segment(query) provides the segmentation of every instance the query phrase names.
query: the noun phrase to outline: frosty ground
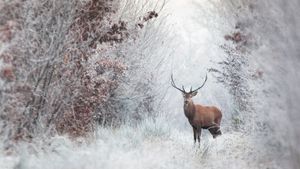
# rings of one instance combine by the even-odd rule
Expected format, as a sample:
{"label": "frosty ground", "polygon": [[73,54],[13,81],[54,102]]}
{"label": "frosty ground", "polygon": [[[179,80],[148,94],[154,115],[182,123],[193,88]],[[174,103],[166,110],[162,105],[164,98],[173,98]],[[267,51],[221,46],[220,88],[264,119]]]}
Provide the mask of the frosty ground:
{"label": "frosty ground", "polygon": [[[9,168],[36,169],[41,168],[50,169],[54,168],[58,169],[71,168],[78,169],[87,168],[91,169],[102,168],[108,168],[112,169],[117,168],[184,168],[190,169],[202,167],[215,168],[219,168],[225,165],[233,169],[244,168],[276,168],[276,162],[264,157],[264,152],[257,149],[256,140],[249,136],[236,132],[225,133],[220,137],[214,140],[208,132],[204,132],[200,146],[193,143],[192,135],[192,131],[181,131],[169,125],[162,117],[154,120],[146,120],[140,125],[134,127],[124,126],[118,129],[103,128],[99,128],[96,134],[88,139],[84,138],[80,139],[75,143],[63,136],[57,137],[47,140],[48,144],[42,144],[41,140],[28,145],[20,145],[20,156],[1,156],[0,168]],[[258,161],[263,158],[263,161]]]}

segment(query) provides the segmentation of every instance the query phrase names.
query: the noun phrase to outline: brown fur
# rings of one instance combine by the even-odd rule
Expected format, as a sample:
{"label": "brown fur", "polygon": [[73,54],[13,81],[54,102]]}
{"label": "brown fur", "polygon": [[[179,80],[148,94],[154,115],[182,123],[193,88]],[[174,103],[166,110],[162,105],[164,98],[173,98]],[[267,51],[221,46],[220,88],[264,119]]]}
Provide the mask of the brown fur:
{"label": "brown fur", "polygon": [[208,129],[213,136],[213,138],[215,138],[220,135],[221,135],[220,126],[222,115],[221,111],[216,107],[212,106],[203,106],[199,104],[194,104],[191,98],[197,94],[197,92],[192,92],[194,93],[183,93],[184,101],[184,113],[193,129],[194,135],[194,141],[195,143],[197,138],[199,143],[200,143],[201,130],[204,129]]}

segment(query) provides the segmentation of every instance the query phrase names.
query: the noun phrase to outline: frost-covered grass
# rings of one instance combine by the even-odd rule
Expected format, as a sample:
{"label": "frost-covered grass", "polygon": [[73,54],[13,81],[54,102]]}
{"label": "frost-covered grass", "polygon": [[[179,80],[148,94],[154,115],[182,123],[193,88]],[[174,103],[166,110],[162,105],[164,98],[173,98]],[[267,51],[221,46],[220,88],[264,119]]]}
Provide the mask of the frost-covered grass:
{"label": "frost-covered grass", "polygon": [[119,128],[107,128],[99,127],[94,136],[89,139],[79,139],[74,142],[63,136],[54,137],[47,141],[48,144],[41,144],[41,142],[37,142],[30,144],[27,143],[18,145],[20,151],[15,154],[5,156],[2,152],[0,159],[0,169],[7,169],[13,168],[24,169],[37,169],[41,168],[48,169],[64,169],[68,168],[77,169],[108,169],[127,168],[125,169],[142,168],[148,169],[157,168],[182,168],[189,169],[205,167],[206,168],[219,168],[225,166],[238,169],[243,168],[262,168],[270,167],[274,168],[275,161],[269,161],[263,155],[263,150],[258,150],[255,144],[255,139],[249,135],[237,132],[224,133],[221,137],[214,139],[206,131],[202,136],[202,141],[200,146],[194,145],[192,137],[192,131],[188,128],[181,130],[171,125],[165,117],[162,116],[155,119],[148,119],[136,126],[124,125]]}

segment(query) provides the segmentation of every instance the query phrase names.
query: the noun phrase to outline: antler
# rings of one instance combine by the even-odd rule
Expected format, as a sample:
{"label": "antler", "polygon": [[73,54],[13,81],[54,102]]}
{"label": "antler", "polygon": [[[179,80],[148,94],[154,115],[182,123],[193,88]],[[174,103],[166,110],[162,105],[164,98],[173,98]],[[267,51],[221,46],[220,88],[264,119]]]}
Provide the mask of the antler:
{"label": "antler", "polygon": [[202,88],[205,84],[207,80],[207,73],[205,79],[205,80],[201,86],[194,90],[193,91],[191,86],[190,93],[191,93],[196,91]]}
{"label": "antler", "polygon": [[184,87],[183,85],[182,88],[183,89],[178,88],[175,83],[173,78],[173,74],[171,74],[171,85],[178,90],[184,93],[186,93]]}

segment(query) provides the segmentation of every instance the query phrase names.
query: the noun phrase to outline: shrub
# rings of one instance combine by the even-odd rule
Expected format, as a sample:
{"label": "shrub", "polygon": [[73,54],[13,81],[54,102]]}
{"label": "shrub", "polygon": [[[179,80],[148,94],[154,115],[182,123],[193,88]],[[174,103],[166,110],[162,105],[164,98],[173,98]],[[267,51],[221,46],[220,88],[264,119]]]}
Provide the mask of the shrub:
{"label": "shrub", "polygon": [[[64,1],[56,0],[52,1],[48,0],[40,1],[33,0],[27,1],[16,1],[5,2],[1,9],[0,24],[6,29],[0,29],[1,40],[9,47],[1,49],[0,58],[4,64],[0,66],[1,73],[0,80],[3,84],[0,91],[1,99],[1,121],[4,134],[8,135],[7,140],[29,140],[40,135],[51,134],[68,134],[72,136],[81,136],[93,131],[98,122],[109,125],[121,119],[122,106],[117,105],[118,92],[120,84],[124,82],[124,78],[131,78],[125,75],[132,56],[121,55],[116,51],[129,40],[133,41],[138,37],[138,33],[141,28],[138,24],[145,24],[159,15],[154,11],[150,11],[139,19],[133,20],[123,20],[118,17],[118,12],[120,1],[98,0],[79,1],[75,2],[70,0]],[[152,97],[149,93],[145,93],[142,100],[136,102],[139,106],[150,103]],[[149,111],[150,107],[144,106]],[[13,7],[15,13],[11,12]]]}

